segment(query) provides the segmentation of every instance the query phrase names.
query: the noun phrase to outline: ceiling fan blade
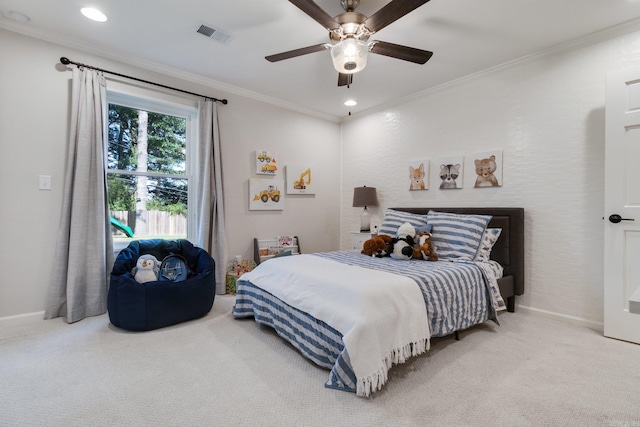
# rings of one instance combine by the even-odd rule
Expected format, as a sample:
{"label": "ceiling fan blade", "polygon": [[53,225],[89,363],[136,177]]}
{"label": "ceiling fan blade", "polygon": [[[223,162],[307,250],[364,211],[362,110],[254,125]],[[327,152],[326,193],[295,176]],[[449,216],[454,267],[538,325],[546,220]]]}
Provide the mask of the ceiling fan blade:
{"label": "ceiling fan blade", "polygon": [[271,62],[275,62],[300,56],[325,50],[330,49],[331,45],[326,43],[322,43],[324,44],[315,45],[297,49],[272,55],[267,56],[264,58]]}
{"label": "ceiling fan blade", "polygon": [[367,29],[373,33],[378,31],[419,7],[430,0],[393,0],[367,19],[364,23]]}
{"label": "ceiling fan blade", "polygon": [[332,17],[328,14],[321,8],[312,0],[288,0],[300,9],[327,29],[327,30],[338,29],[340,28],[340,24]]}
{"label": "ceiling fan blade", "polygon": [[353,80],[353,74],[351,74],[339,73],[338,82],[338,86],[344,86],[351,85]]}
{"label": "ceiling fan blade", "polygon": [[403,60],[415,63],[422,64],[426,63],[432,56],[433,52],[423,50],[381,41],[372,41],[369,47],[370,52]]}

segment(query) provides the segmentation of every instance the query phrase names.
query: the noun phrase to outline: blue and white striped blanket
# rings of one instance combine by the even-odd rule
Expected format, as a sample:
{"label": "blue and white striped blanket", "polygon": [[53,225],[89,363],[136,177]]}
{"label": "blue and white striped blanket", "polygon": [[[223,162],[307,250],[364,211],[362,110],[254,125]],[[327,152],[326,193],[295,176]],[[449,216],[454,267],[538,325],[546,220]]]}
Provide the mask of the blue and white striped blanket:
{"label": "blue and white striped blanket", "polygon": [[[351,251],[314,254],[320,257],[341,263],[409,277],[418,285],[424,301],[428,321],[432,336],[443,336],[483,322],[489,318],[497,321],[490,291],[481,268],[474,263],[430,262],[414,260],[406,261],[383,258],[372,258]],[[233,313],[236,318],[252,316],[259,322],[272,326],[281,336],[289,341],[307,357],[319,365],[332,370],[326,386],[356,392],[360,395],[366,395],[382,386],[386,380],[386,370],[394,364],[405,362],[405,354],[385,361],[387,368],[375,384],[369,383],[366,388],[355,374],[342,334],[334,326],[315,317],[293,304],[284,301],[260,287],[260,283],[253,283],[244,276],[238,282],[236,302]],[[411,355],[420,354],[419,348],[415,348]],[[283,276],[283,281],[289,279]]]}

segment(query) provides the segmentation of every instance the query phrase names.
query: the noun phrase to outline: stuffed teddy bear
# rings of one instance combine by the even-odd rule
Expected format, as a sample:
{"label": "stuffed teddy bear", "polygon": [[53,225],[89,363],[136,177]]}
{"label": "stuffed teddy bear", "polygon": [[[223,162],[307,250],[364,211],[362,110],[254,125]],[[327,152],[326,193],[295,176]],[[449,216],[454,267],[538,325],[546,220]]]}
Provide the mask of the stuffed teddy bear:
{"label": "stuffed teddy bear", "polygon": [[374,237],[364,242],[361,253],[369,256],[381,257],[388,256],[390,252],[391,237],[387,235],[381,234]]}
{"label": "stuffed teddy bear", "polygon": [[392,258],[400,260],[407,260],[412,259],[414,254],[413,247],[415,243],[414,239],[416,232],[414,227],[408,222],[404,222],[398,229],[396,236],[392,240],[393,249],[390,255]]}
{"label": "stuffed teddy bear", "polygon": [[430,261],[437,261],[438,259],[435,252],[435,248],[432,242],[431,237],[431,233],[421,231],[418,233],[416,245],[413,249],[413,259],[422,259]]}
{"label": "stuffed teddy bear", "polygon": [[135,280],[140,283],[144,283],[158,280],[158,276],[160,264],[156,257],[150,254],[146,254],[140,256],[137,261],[136,265],[137,266],[133,268],[131,273]]}

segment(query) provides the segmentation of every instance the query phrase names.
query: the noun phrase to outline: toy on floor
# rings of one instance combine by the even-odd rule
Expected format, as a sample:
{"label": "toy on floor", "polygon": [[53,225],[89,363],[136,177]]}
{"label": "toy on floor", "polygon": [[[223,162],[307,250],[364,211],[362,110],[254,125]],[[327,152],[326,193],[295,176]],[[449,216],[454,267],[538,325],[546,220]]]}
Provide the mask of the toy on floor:
{"label": "toy on floor", "polygon": [[136,266],[132,269],[131,273],[135,280],[140,283],[144,283],[158,280],[158,275],[160,264],[156,257],[150,254],[146,254],[140,256],[137,261]]}

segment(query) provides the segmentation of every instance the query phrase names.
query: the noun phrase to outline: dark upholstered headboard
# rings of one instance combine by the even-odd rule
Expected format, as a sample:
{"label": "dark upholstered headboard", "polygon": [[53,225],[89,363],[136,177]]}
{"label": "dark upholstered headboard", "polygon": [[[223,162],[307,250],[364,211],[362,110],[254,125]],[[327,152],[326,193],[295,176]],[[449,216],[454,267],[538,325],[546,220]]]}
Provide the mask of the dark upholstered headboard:
{"label": "dark upholstered headboard", "polygon": [[426,215],[430,210],[453,213],[491,215],[492,219],[487,227],[502,229],[501,235],[492,249],[491,258],[501,264],[504,268],[504,277],[513,276],[513,295],[522,295],[524,291],[524,208],[493,208],[489,207],[475,208],[449,208],[445,207],[431,208],[418,208],[391,208],[395,210]]}

